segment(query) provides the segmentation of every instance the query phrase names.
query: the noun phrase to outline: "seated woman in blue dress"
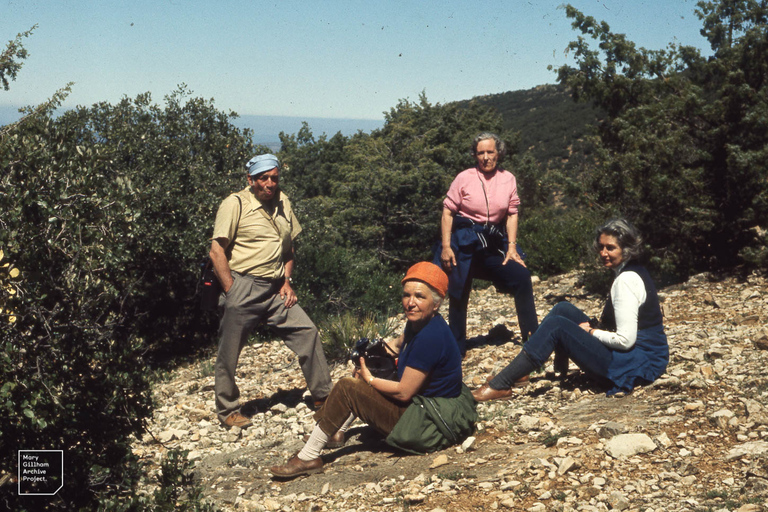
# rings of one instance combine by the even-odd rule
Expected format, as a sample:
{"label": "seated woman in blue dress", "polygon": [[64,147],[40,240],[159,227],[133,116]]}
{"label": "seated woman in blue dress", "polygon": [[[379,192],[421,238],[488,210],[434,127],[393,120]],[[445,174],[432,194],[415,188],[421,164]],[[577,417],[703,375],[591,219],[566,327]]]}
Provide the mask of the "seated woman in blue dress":
{"label": "seated woman in blue dress", "polygon": [[331,445],[338,446],[344,443],[343,430],[356,417],[371,426],[386,438],[387,443],[397,448],[416,453],[425,453],[444,448],[460,442],[473,431],[476,418],[476,404],[469,390],[462,382],[461,358],[457,344],[446,322],[437,312],[448,289],[448,278],[441,268],[429,262],[422,262],[411,266],[403,280],[402,303],[407,321],[403,334],[394,344],[394,352],[399,352],[396,381],[372,376],[364,358],[359,359],[360,369],[354,376],[341,379],[334,386],[323,406],[314,416],[317,423],[303,448],[283,465],[269,468],[273,475],[279,478],[289,478],[320,471],[324,465],[320,455],[322,449]]}
{"label": "seated woman in blue dress", "polygon": [[663,326],[663,319],[655,286],[647,270],[637,262],[641,247],[641,239],[635,228],[624,219],[615,219],[597,229],[594,247],[604,267],[612,269],[616,275],[598,327],[590,324],[588,316],[568,302],[560,302],[550,312],[513,361],[497,375],[472,394],[478,402],[507,398],[512,395],[511,388],[516,382],[544,364],[554,351],[556,371],[567,370],[568,359],[573,360],[585,372],[606,379],[612,386],[608,394],[631,391],[636,384],[652,382],[664,373],[669,359],[669,350]]}

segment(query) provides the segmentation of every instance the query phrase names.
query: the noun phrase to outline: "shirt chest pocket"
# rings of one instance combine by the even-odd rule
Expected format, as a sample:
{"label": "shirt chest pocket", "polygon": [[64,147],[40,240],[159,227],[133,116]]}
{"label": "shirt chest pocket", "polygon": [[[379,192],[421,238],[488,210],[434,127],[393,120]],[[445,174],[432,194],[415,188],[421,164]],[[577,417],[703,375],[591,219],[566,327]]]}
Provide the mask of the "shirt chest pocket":
{"label": "shirt chest pocket", "polygon": [[282,248],[283,253],[289,253],[291,249],[291,237],[292,227],[290,222],[283,216],[279,215],[274,217],[274,221]]}

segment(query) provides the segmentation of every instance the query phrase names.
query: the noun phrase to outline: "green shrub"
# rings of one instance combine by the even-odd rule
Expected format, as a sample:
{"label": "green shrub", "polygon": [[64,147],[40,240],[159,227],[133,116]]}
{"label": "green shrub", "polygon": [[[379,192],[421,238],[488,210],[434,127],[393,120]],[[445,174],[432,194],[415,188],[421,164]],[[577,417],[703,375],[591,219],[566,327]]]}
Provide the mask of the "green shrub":
{"label": "green shrub", "polygon": [[372,339],[377,338],[389,338],[395,334],[396,322],[393,318],[383,314],[378,314],[370,312],[360,316],[349,311],[326,318],[321,327],[321,336],[325,352],[328,357],[336,359],[346,358],[350,350],[359,339],[364,338]]}
{"label": "green shrub", "polygon": [[[151,494],[136,496],[135,492],[125,493],[121,496],[105,496],[99,503],[99,511],[104,512],[213,512],[217,510],[216,506],[205,501],[202,487],[195,481],[191,463],[187,461],[188,450],[170,450],[162,462],[157,484],[157,489]],[[140,468],[135,467],[137,473]]]}
{"label": "green shrub", "polygon": [[533,273],[543,278],[566,272],[582,264],[594,262],[595,258],[592,243],[595,228],[602,222],[592,214],[579,210],[567,210],[558,212],[544,213],[529,217],[524,217],[520,224],[518,240],[527,255],[526,264]]}
{"label": "green shrub", "polygon": [[606,296],[609,294],[611,285],[615,277],[615,273],[593,264],[586,267],[584,272],[581,276],[581,283],[586,291],[590,293],[602,296]]}
{"label": "green shrub", "polygon": [[13,304],[17,298],[18,290],[17,280],[20,275],[20,270],[8,261],[3,262],[4,256],[4,251],[0,248],[0,323],[7,324],[12,324],[16,322],[17,318]]}
{"label": "green shrub", "polygon": [[334,244],[328,239],[322,241],[322,232],[313,230],[312,223],[308,223],[297,244],[297,252],[294,285],[301,304],[317,322],[328,315],[336,315],[349,310],[360,316],[369,312],[383,313],[398,305],[401,289],[398,276],[383,263],[375,258],[353,249]]}

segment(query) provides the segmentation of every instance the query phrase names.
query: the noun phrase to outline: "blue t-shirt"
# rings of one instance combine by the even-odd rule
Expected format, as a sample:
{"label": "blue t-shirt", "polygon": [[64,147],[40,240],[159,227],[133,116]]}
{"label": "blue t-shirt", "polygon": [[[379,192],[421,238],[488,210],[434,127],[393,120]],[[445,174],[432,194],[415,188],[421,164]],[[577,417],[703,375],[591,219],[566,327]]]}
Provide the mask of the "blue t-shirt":
{"label": "blue t-shirt", "polygon": [[404,344],[398,358],[398,380],[401,379],[406,366],[428,373],[426,384],[418,394],[423,396],[453,398],[459,396],[461,392],[462,377],[461,358],[457,343],[448,325],[440,315],[435,315],[425,327],[417,333],[413,334],[410,329],[410,323],[406,324]]}

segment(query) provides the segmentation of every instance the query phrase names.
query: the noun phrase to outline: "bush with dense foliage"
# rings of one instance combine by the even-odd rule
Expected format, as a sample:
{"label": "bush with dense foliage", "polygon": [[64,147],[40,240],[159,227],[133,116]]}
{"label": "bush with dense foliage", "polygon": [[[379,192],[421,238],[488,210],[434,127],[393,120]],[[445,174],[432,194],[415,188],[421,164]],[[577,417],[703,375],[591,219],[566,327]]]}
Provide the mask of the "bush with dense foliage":
{"label": "bush with dense foliage", "polygon": [[[198,313],[194,296],[199,258],[205,253],[215,207],[224,195],[242,184],[242,164],[255,150],[247,136],[232,125],[230,116],[218,112],[208,100],[186,99],[183,87],[159,108],[146,94],[111,105],[103,103],[53,116],[54,102],[1,129],[0,150],[0,249],[22,276],[10,283],[4,279],[3,311],[14,311],[0,323],[0,374],[0,470],[6,475],[15,473],[17,449],[64,449],[66,486],[45,506],[69,510],[94,507],[99,498],[130,491],[138,480],[129,445],[129,435],[140,434],[151,407],[146,355],[178,352],[178,346],[210,341],[210,327],[216,319]],[[14,485],[0,487],[0,502],[14,510],[41,510],[41,500],[19,500]]]}

